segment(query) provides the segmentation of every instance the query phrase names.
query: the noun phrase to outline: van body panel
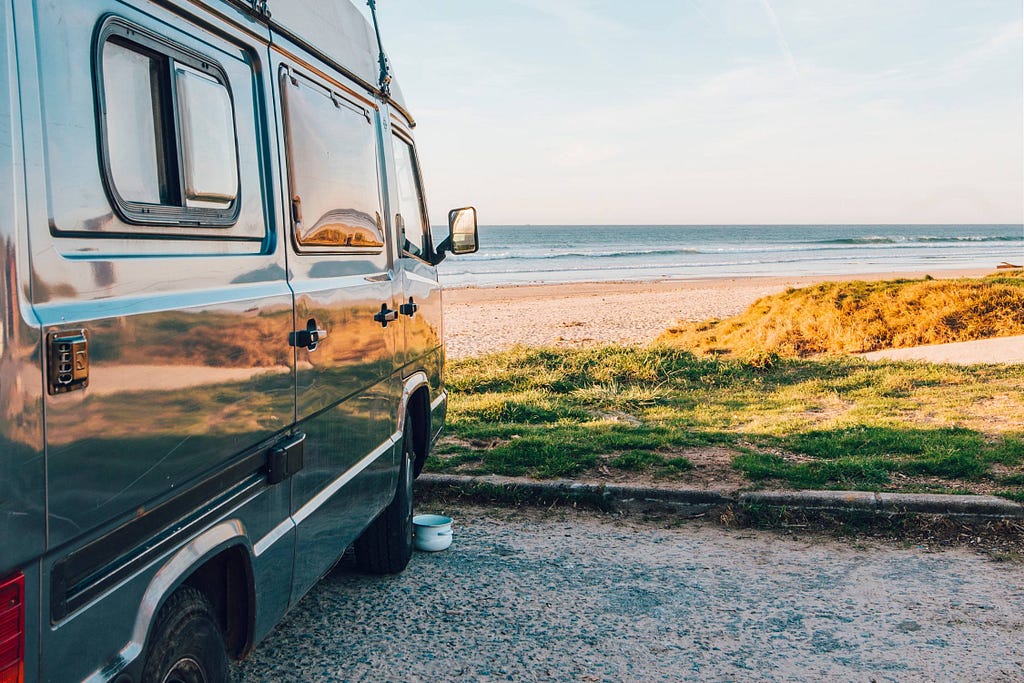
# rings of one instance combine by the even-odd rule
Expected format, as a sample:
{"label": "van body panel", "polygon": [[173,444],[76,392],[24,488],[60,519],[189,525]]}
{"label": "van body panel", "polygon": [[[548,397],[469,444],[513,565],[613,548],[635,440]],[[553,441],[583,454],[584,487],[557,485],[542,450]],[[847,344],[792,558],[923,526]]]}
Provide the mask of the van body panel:
{"label": "van body panel", "polygon": [[[196,19],[196,31],[167,26],[168,13],[150,5],[155,16],[104,0],[68,4],[41,0],[37,5],[39,44],[90,45],[95,31],[111,13],[217,60],[227,74],[240,136],[238,167],[242,190],[238,234],[228,228],[225,239],[253,239],[251,253],[231,256],[182,256],[190,242],[206,243],[207,229],[184,226],[142,226],[126,224],[112,214],[93,150],[98,146],[92,74],[65,50],[39,50],[45,160],[47,203],[32,214],[34,302],[44,333],[86,329],[90,356],[89,385],[84,390],[46,396],[46,434],[48,453],[50,547],[59,546],[111,520],[146,509],[160,498],[292,425],[294,354],[287,341],[293,327],[291,294],[286,281],[283,250],[264,253],[276,226],[264,212],[264,146],[257,137],[254,108],[261,100],[258,52],[232,44]],[[91,230],[125,235],[117,239],[65,240],[66,235]],[[154,235],[166,233],[164,256],[153,243]],[[147,244],[144,254],[132,253],[136,242]],[[74,250],[84,241],[90,242],[87,250]]]}
{"label": "van body panel", "polygon": [[37,680],[40,649],[40,556],[45,547],[45,473],[43,452],[42,377],[38,361],[40,350],[40,333],[29,300],[28,236],[24,229],[26,218],[21,116],[18,98],[19,89],[13,8],[9,0],[0,0],[0,431],[0,581],[20,572],[24,574],[25,631],[24,672],[26,681]]}
{"label": "van body panel", "polygon": [[431,394],[435,396],[440,389],[441,353],[441,343],[443,332],[442,305],[442,293],[432,267],[414,258],[406,257],[401,259],[400,269],[403,297],[406,302],[412,298],[416,306],[415,312],[404,320],[404,339],[409,373],[419,370],[425,371],[430,379]]}
{"label": "van body panel", "polygon": [[[102,668],[106,670],[100,680],[111,680],[122,670],[136,671],[141,665],[142,644],[139,637],[144,639],[163,600],[191,574],[195,567],[230,545],[239,545],[251,556],[248,539],[269,531],[269,525],[279,513],[282,495],[287,496],[287,489],[280,487],[264,487],[253,481],[223,506],[221,512],[204,525],[204,532],[186,528],[180,532],[180,539],[110,591],[105,592],[43,632],[42,650],[47,653],[42,670],[42,680],[85,680]],[[272,546],[252,565],[257,611],[254,624],[264,635],[280,618],[287,606],[287,592],[280,591],[279,586],[290,578],[293,549],[287,535]],[[238,535],[232,538],[220,538],[219,545],[200,544],[203,552],[193,555],[189,566],[173,560],[198,539],[209,535],[208,531],[227,524],[236,529]],[[42,590],[44,603],[52,599],[48,574],[44,572]],[[91,652],[92,658],[82,655]]]}
{"label": "van body panel", "polygon": [[[338,556],[391,498],[397,478],[397,463],[390,439],[396,431],[400,389],[396,373],[400,326],[396,322],[376,319],[382,312],[396,309],[390,230],[383,220],[383,189],[376,180],[368,186],[353,177],[340,190],[322,181],[332,177],[330,163],[346,153],[342,138],[366,161],[374,179],[379,179],[381,163],[378,157],[378,104],[367,90],[276,33],[272,66],[280,75],[280,150],[287,193],[281,199],[285,206],[299,198],[286,229],[290,284],[294,292],[296,326],[309,325],[326,333],[314,349],[297,348],[296,397],[297,428],[306,434],[304,467],[292,480],[292,509],[297,518],[294,594],[296,600],[336,562]],[[372,243],[333,247],[320,244],[303,245],[299,237],[319,225],[344,227],[367,220],[377,236]],[[340,145],[334,158],[318,156],[317,149],[335,142]],[[362,195],[356,205],[344,204],[352,194]],[[331,486],[346,477],[344,492]]]}
{"label": "van body panel", "polygon": [[[202,237],[254,242],[257,252],[267,235],[260,184],[242,176],[237,220],[231,228],[202,226],[195,221],[182,226],[129,224],[113,211],[102,169],[97,160],[99,126],[97,120],[97,90],[103,84],[100,51],[95,37],[105,18],[119,21],[138,30],[140,38],[154,36],[174,47],[212,61],[226,74],[234,111],[239,173],[265,173],[265,142],[258,140],[253,98],[258,96],[259,52],[214,33],[215,27],[197,17],[187,24],[153,3],[136,3],[139,8],[114,0],[87,0],[71,3],[60,0],[36,0],[38,48],[36,57],[45,123],[43,128],[47,185],[48,218],[52,232],[62,235],[97,235],[166,236],[192,240]],[[76,46],[76,50],[56,49],[52,46]],[[87,55],[82,53],[85,45],[90,45]],[[101,248],[95,239],[92,249]],[[239,42],[245,34],[236,32]],[[45,301],[45,292],[36,296]]]}
{"label": "van body panel", "polygon": [[30,287],[27,234],[23,230],[25,211],[21,121],[18,107],[13,18],[9,2],[0,2],[0,257],[3,267],[0,277],[0,435],[0,579],[41,555],[45,542],[45,475],[43,455],[42,377],[39,365],[40,335],[28,298]]}
{"label": "van body panel", "polygon": [[[376,89],[380,81],[380,64],[377,56],[378,47],[373,30],[352,2],[334,2],[298,3],[293,0],[271,0],[268,4],[271,14],[271,23],[279,35],[294,40],[301,36],[304,44],[313,48],[349,77],[358,80],[366,87]],[[401,108],[405,106],[399,91],[393,86],[392,98]]]}

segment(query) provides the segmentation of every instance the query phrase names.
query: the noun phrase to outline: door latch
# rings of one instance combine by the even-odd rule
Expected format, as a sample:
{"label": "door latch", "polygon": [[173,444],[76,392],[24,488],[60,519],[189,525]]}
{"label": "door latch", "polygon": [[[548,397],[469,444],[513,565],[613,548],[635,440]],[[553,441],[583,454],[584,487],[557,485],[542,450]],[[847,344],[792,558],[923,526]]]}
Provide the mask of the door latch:
{"label": "door latch", "polygon": [[267,469],[268,484],[277,484],[292,476],[304,467],[304,447],[305,433],[298,433],[286,441],[273,448],[268,456]]}
{"label": "door latch", "polygon": [[400,305],[399,310],[401,314],[411,317],[413,317],[418,310],[418,304],[416,304],[413,297],[409,297],[408,302]]}
{"label": "door latch", "polygon": [[374,315],[374,320],[382,325],[382,327],[386,328],[389,322],[393,322],[398,319],[399,312],[392,309],[389,309],[386,303],[382,303],[380,311]]}
{"label": "door latch", "polygon": [[77,330],[50,332],[48,336],[48,393],[52,395],[85,389],[88,385],[89,375],[89,363],[88,332],[82,328]]}
{"label": "door latch", "polygon": [[327,337],[327,330],[318,328],[316,319],[310,318],[307,322],[306,328],[302,330],[294,331],[289,334],[289,345],[293,347],[306,348],[310,351],[315,351],[321,340]]}

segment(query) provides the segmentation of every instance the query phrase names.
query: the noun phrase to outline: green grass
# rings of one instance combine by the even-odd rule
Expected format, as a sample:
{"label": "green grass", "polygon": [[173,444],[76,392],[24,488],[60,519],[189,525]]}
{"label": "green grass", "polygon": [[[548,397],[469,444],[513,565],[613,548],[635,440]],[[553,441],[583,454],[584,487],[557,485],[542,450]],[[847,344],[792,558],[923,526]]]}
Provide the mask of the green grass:
{"label": "green grass", "polygon": [[731,465],[751,483],[778,481],[797,487],[889,490],[902,487],[958,490],[968,484],[990,484],[1012,497],[1024,492],[1024,366],[959,367],[908,363],[870,363],[853,358],[807,360],[760,356],[741,359],[698,357],[680,348],[603,346],[583,349],[515,349],[511,351],[452,362],[449,367],[450,410],[447,434],[430,466],[433,470],[570,478],[604,467],[624,475],[681,476],[694,466],[686,457],[687,448],[718,445],[735,451]]}

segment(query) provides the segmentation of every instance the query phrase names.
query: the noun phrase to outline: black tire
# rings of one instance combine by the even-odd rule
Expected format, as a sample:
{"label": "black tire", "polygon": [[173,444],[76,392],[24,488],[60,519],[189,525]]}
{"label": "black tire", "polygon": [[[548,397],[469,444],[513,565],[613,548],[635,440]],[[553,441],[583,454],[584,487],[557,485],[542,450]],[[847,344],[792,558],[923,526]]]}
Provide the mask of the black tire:
{"label": "black tire", "polygon": [[142,683],[226,683],[228,679],[228,662],[224,638],[211,604],[201,592],[190,587],[183,587],[176,591],[167,601],[159,612],[152,632],[141,679]]}
{"label": "black tire", "polygon": [[399,473],[399,480],[396,492],[391,502],[355,541],[355,557],[358,568],[365,573],[382,575],[399,573],[405,569],[411,559],[413,547],[413,464],[415,459],[413,427],[411,416],[407,414],[402,444],[403,455]]}

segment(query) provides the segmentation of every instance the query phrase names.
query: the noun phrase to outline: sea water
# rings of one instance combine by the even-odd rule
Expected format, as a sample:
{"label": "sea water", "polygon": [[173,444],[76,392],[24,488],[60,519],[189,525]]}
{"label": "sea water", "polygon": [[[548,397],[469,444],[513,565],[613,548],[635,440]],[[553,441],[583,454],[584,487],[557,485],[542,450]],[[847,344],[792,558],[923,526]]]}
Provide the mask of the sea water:
{"label": "sea water", "polygon": [[962,269],[994,269],[1001,261],[1024,265],[1024,225],[844,225],[602,226],[480,226],[480,249],[476,254],[447,258],[439,268],[445,286],[493,286],[510,284],[705,278],[786,275],[824,275]]}

